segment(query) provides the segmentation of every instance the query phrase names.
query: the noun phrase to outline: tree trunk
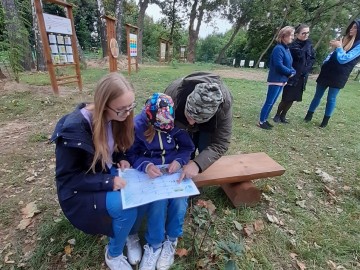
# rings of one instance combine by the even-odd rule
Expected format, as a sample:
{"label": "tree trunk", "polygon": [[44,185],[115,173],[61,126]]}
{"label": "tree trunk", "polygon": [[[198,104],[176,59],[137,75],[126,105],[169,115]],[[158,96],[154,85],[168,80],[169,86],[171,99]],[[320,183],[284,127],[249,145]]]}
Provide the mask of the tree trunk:
{"label": "tree trunk", "polygon": [[[188,48],[187,61],[191,63],[195,63],[195,55],[196,45],[198,38],[199,32],[203,17],[204,13],[204,5],[206,4],[206,0],[201,0],[201,3],[197,11],[198,0],[195,0],[192,6],[190,16],[189,31]],[[194,27],[195,23],[195,19],[197,19],[197,24],[195,30]],[[198,12],[198,16],[196,16],[197,14]]]}
{"label": "tree trunk", "polygon": [[[100,18],[100,36],[102,49],[103,53],[103,57],[105,57],[108,55],[107,52],[107,45],[106,26],[106,22],[105,18]],[[97,0],[98,9],[100,16],[106,16],[104,7],[103,2],[102,0]]]}
{"label": "tree trunk", "polygon": [[33,21],[33,28],[35,41],[36,61],[36,67],[38,71],[45,71],[47,70],[46,61],[44,55],[43,43],[42,42],[37,18],[34,4],[34,0],[31,0],[32,15]]}
{"label": "tree trunk", "polygon": [[273,36],[271,40],[266,48],[261,54],[255,65],[255,67],[259,67],[258,66],[263,57],[269,49],[273,43],[276,38],[276,37],[281,29],[283,24],[285,21],[287,17],[289,12],[289,8],[287,8],[284,15],[283,19],[276,32]]}
{"label": "tree trunk", "polygon": [[173,38],[174,30],[176,22],[175,20],[176,12],[175,8],[177,0],[173,0],[171,14],[171,27],[169,37],[170,41],[174,42],[173,41]]}
{"label": "tree trunk", "polygon": [[137,21],[138,32],[137,49],[137,54],[138,62],[141,63],[143,62],[142,56],[143,34],[144,22],[145,12],[148,6],[149,2],[149,0],[140,0],[139,3],[139,15]]}
{"label": "tree trunk", "polygon": [[241,19],[236,22],[233,34],[231,35],[230,39],[221,50],[215,62],[218,64],[220,64],[221,60],[223,57],[226,51],[232,43],[237,34],[241,28],[243,21]]}
{"label": "tree trunk", "polygon": [[3,72],[2,71],[0,67],[0,79],[4,79],[7,78]]}
{"label": "tree trunk", "polygon": [[122,36],[122,32],[123,26],[122,26],[123,8],[123,0],[116,0],[115,5],[115,16],[117,20],[116,23],[116,38],[118,43],[119,53],[121,53]]}
{"label": "tree trunk", "polygon": [[20,59],[18,64],[25,70],[31,70],[32,59],[30,43],[29,42],[29,35],[19,14],[14,0],[1,0],[2,5],[5,11],[5,27],[7,31],[8,41],[11,49],[18,49],[17,56]]}

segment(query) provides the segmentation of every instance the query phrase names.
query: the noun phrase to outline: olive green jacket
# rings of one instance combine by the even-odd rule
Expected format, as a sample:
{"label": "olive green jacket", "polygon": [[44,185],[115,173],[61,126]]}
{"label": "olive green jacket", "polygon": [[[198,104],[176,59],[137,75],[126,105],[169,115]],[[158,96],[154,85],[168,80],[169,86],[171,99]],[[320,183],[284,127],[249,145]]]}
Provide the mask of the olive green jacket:
{"label": "olive green jacket", "polygon": [[[215,74],[204,72],[195,72],[183,78],[177,79],[170,84],[165,91],[167,95],[171,96],[174,102],[175,114],[175,123],[179,128],[186,129],[190,134],[199,131],[210,131],[211,135],[210,144],[198,155],[193,159],[199,167],[201,172],[205,170],[218,159],[225,154],[228,149],[230,143],[232,130],[232,108],[233,98],[229,90],[221,80],[219,76]],[[210,119],[208,123],[191,126],[189,125],[184,116],[185,105],[187,96],[193,91],[196,84],[201,83],[208,83],[218,83],[222,92],[224,100],[220,105],[215,115]]]}

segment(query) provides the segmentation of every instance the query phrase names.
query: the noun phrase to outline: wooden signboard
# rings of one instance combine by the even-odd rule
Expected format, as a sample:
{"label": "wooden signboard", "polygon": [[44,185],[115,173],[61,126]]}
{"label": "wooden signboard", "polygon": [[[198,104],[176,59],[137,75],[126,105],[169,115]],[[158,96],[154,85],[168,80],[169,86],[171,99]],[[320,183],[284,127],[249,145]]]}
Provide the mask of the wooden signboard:
{"label": "wooden signboard", "polygon": [[[66,18],[49,14],[43,13],[41,0],[34,0],[35,9],[39,25],[40,34],[44,49],[44,53],[52,87],[54,93],[58,95],[59,91],[58,86],[60,85],[77,82],[80,92],[82,89],[82,85],[78,52],[76,42],[74,22],[71,4],[58,0],[42,0],[45,2],[56,4],[62,6],[66,9],[69,18]],[[56,77],[55,70],[56,67],[66,67],[69,66],[75,67],[75,75]]]}
{"label": "wooden signboard", "polygon": [[107,37],[108,50],[109,64],[109,68],[110,72],[117,72],[117,59],[119,55],[119,50],[118,43],[116,39],[116,35],[115,26],[116,19],[112,17],[108,16],[102,16],[106,19]]}
{"label": "wooden signboard", "polygon": [[131,65],[135,65],[136,72],[138,72],[138,66],[137,47],[138,27],[129,24],[125,24],[126,28],[127,43],[127,47],[128,67],[128,73],[130,76],[131,72]]}

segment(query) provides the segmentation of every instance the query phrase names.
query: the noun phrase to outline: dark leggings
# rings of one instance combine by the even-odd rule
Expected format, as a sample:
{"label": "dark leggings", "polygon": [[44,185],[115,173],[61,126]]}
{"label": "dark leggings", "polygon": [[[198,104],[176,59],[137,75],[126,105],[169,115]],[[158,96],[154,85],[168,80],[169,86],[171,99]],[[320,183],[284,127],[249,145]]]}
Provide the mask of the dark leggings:
{"label": "dark leggings", "polygon": [[291,107],[293,103],[293,101],[281,101],[279,104],[278,109],[276,115],[280,115],[278,116],[285,118],[286,115],[288,111]]}

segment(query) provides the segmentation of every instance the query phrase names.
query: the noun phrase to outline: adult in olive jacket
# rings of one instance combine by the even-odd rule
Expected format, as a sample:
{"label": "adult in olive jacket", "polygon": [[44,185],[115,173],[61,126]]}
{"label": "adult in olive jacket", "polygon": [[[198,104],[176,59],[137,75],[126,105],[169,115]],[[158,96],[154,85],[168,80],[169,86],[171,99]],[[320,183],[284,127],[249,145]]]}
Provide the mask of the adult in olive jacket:
{"label": "adult in olive jacket", "polygon": [[[165,93],[173,98],[175,110],[175,124],[179,127],[187,130],[191,136],[195,145],[195,149],[191,161],[183,167],[183,172],[179,180],[181,181],[185,176],[191,178],[204,171],[227,151],[230,143],[232,128],[232,105],[233,99],[229,90],[222,81],[218,75],[205,72],[197,72],[174,81],[166,88]],[[200,154],[194,156],[197,149]]]}

